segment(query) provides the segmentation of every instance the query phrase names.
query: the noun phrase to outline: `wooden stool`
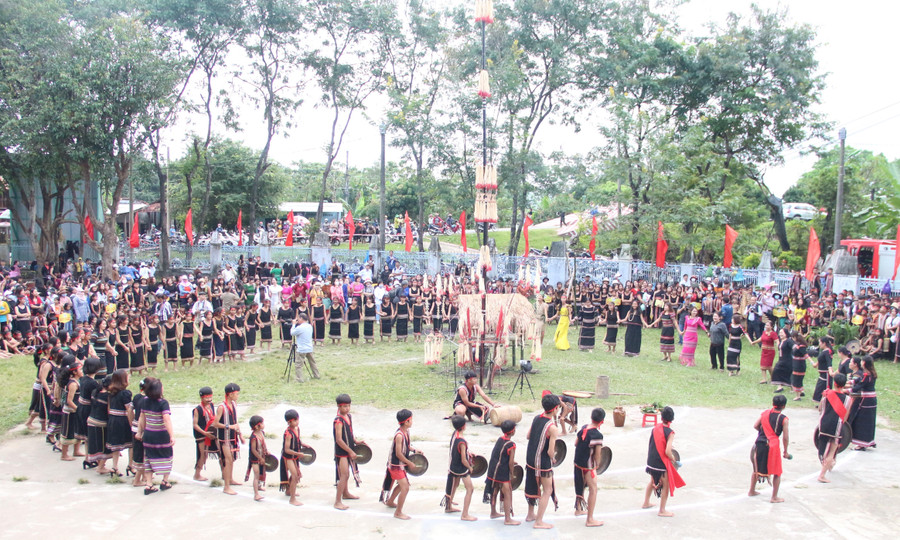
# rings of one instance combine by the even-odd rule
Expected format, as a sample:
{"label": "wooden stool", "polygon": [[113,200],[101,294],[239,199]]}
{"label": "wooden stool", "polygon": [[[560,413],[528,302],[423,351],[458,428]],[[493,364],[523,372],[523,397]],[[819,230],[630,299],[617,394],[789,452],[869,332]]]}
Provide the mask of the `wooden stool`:
{"label": "wooden stool", "polygon": [[658,418],[656,413],[644,413],[642,421],[642,427],[647,427],[648,424],[657,425]]}

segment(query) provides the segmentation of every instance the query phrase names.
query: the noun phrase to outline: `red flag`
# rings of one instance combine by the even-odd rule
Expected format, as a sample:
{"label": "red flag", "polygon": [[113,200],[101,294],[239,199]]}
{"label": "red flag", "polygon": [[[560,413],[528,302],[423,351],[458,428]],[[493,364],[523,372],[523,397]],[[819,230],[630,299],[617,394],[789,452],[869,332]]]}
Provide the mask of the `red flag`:
{"label": "red flag", "polygon": [[595,214],[592,219],[592,230],[591,239],[589,245],[589,250],[592,260],[595,260],[596,236],[598,232],[598,226],[596,216]]}
{"label": "red flag", "polygon": [[806,265],[806,279],[812,283],[815,278],[815,266],[821,254],[819,240],[814,228],[811,227]]}
{"label": "red flag", "polygon": [[352,213],[352,210],[348,210],[348,212],[345,218],[347,225],[349,240],[349,249],[352,250],[353,244],[353,238],[355,234],[355,224]]}
{"label": "red flag", "polygon": [[413,239],[409,217],[407,212],[405,212],[404,220],[405,234],[405,251],[410,252],[413,244]]}
{"label": "red flag", "polygon": [[898,271],[898,267],[900,267],[900,224],[898,224],[896,240],[895,247],[894,270],[892,280],[896,279]]}
{"label": "red flag", "polygon": [[523,227],[523,231],[525,242],[525,252],[524,256],[527,257],[530,255],[529,234],[529,227],[534,223],[530,215],[526,215]]}
{"label": "red flag", "polygon": [[238,232],[238,246],[242,246],[243,245],[242,236],[242,210],[239,210],[239,215],[238,215],[236,227]]}
{"label": "red flag", "polygon": [[723,264],[723,268],[731,268],[733,261],[732,252],[732,248],[738,236],[738,232],[726,224],[725,243],[725,248]]}
{"label": "red flag", "polygon": [[89,215],[85,215],[84,222],[85,235],[92,240],[95,240],[95,234],[93,225]]}
{"label": "red flag", "polygon": [[184,228],[185,232],[189,245],[193,246],[194,236],[193,237],[192,218],[192,210],[193,209],[189,208],[185,220],[185,224]]}
{"label": "red flag", "polygon": [[288,227],[286,233],[285,242],[285,246],[289,247],[293,247],[293,237],[294,217],[293,212],[290,210],[287,216]]}
{"label": "red flag", "polygon": [[134,249],[139,247],[140,243],[139,228],[139,214],[135,211],[134,218],[134,222],[129,242],[130,247]]}
{"label": "red flag", "polygon": [[461,229],[461,242],[464,252],[467,253],[466,225],[466,212],[462,210],[459,220],[460,225]]}
{"label": "red flag", "polygon": [[665,268],[665,259],[668,247],[668,244],[664,237],[664,228],[662,222],[658,221],[658,235],[656,249],[656,266],[660,268]]}

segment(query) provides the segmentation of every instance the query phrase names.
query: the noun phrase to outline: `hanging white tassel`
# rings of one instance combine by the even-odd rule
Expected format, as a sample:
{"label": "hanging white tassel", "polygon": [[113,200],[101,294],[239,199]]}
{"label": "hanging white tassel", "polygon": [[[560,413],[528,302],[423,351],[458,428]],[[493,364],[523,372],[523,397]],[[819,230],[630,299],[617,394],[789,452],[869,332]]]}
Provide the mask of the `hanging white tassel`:
{"label": "hanging white tassel", "polygon": [[483,98],[489,98],[491,95],[489,77],[487,70],[481,70],[479,75],[478,90],[478,95]]}
{"label": "hanging white tassel", "polygon": [[484,188],[484,184],[485,168],[481,165],[477,165],[475,168],[476,175],[475,188],[479,190]]}

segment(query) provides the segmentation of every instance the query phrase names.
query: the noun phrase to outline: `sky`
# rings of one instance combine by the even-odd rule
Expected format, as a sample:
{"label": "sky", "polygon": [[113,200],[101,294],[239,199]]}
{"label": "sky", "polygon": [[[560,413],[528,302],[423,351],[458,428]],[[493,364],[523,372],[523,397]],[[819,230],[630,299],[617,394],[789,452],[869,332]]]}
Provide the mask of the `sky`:
{"label": "sky", "polygon": [[[893,0],[857,0],[850,4],[829,0],[755,0],[762,9],[788,8],[788,22],[810,24],[817,32],[819,71],[828,75],[817,111],[834,124],[832,136],[836,144],[838,127],[847,128],[847,146],[883,154],[890,160],[900,159],[900,95],[897,91],[900,75],[894,64],[896,21],[900,20],[900,2]],[[270,153],[272,159],[288,166],[298,161],[324,162],[323,148],[331,124],[327,112],[304,104],[296,115],[294,127],[279,134],[273,142]],[[357,114],[351,122],[337,165],[340,170],[348,159],[351,166],[366,167],[377,163],[380,158],[379,124],[384,112],[384,100],[374,100],[368,110]],[[690,34],[703,34],[708,23],[723,24],[729,12],[749,15],[751,2],[728,0],[692,0],[679,8],[679,24]],[[546,153],[561,150],[572,153],[585,153],[602,142],[595,128],[588,126],[577,134],[562,126],[546,126],[536,141],[536,149]],[[764,178],[769,187],[777,196],[782,194],[817,161],[814,155],[803,155],[804,145],[785,152],[783,164],[766,168]],[[242,131],[226,135],[241,141],[252,148],[260,149],[265,139],[264,127],[252,105],[237,99]],[[201,118],[184,117],[173,132],[170,141],[173,159],[185,147],[186,133],[204,131]],[[401,150],[388,146],[386,154],[387,161],[401,161],[404,157]],[[445,3],[456,3],[455,0],[438,0]]]}

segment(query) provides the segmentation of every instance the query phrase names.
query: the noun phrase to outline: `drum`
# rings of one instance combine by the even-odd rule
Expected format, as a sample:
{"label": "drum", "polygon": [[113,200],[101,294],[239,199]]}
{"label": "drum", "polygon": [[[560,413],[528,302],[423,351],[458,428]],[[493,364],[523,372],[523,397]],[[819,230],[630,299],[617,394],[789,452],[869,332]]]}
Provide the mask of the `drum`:
{"label": "drum", "polygon": [[524,471],[523,467],[519,465],[514,465],[511,481],[511,489],[516,490],[521,484],[524,478]]}
{"label": "drum", "polygon": [[491,409],[489,413],[490,422],[495,426],[498,427],[506,420],[511,420],[518,424],[522,419],[522,410],[517,406],[502,406]]}
{"label": "drum", "polygon": [[849,341],[845,345],[851,354],[851,355],[855,355],[859,353],[861,349],[861,344],[858,339],[854,339]]}
{"label": "drum", "polygon": [[279,468],[279,460],[273,454],[268,454],[265,459],[265,470],[270,473],[273,472]]}
{"label": "drum", "polygon": [[413,464],[413,466],[408,468],[408,473],[412,476],[418,477],[423,475],[427,472],[429,464],[427,458],[422,454],[412,454],[409,459]]}
{"label": "drum", "polygon": [[564,462],[567,452],[567,448],[565,442],[560,439],[556,439],[555,450],[556,461],[552,463],[552,467],[555,468]]}
{"label": "drum", "polygon": [[472,457],[472,467],[471,478],[479,478],[484,475],[487,471],[488,465],[486,458],[482,456],[477,455]]}
{"label": "drum", "polygon": [[316,451],[311,447],[307,446],[303,446],[300,450],[300,455],[298,459],[299,462],[304,465],[309,465],[313,464],[316,460]]}
{"label": "drum", "polygon": [[596,469],[597,475],[601,475],[607,470],[611,463],[612,457],[612,452],[610,448],[604,445],[601,450],[600,461]]}
{"label": "drum", "polygon": [[370,447],[365,443],[357,443],[354,451],[356,452],[357,456],[356,463],[359,465],[363,465],[368,463],[372,458],[372,451]]}
{"label": "drum", "polygon": [[[842,426],[838,444],[838,448],[836,454],[838,454],[844,451],[850,446],[852,438],[852,428],[848,423],[844,422]],[[820,433],[818,426],[814,431],[814,443],[818,449],[819,432]]]}
{"label": "drum", "polygon": [[562,394],[569,397],[578,398],[590,398],[593,394],[592,392],[584,391],[563,391]]}

